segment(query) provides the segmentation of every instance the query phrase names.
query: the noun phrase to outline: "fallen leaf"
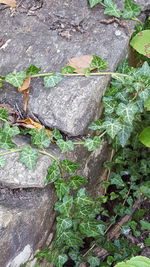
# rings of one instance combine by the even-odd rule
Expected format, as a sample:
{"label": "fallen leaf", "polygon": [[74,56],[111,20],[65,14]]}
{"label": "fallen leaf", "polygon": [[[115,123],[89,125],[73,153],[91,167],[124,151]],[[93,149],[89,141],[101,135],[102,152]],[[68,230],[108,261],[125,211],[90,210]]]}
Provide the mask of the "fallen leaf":
{"label": "fallen leaf", "polygon": [[21,125],[26,127],[27,128],[36,128],[38,130],[42,129],[42,125],[41,124],[34,121],[30,118],[27,118],[23,120],[18,120],[18,123]]}
{"label": "fallen leaf", "polygon": [[0,0],[0,4],[4,4],[9,6],[12,7],[16,7],[17,5],[16,1],[14,0]]}
{"label": "fallen leaf", "polygon": [[19,92],[21,92],[29,88],[31,80],[31,79],[32,78],[29,77],[25,78],[25,79],[21,87],[19,88],[18,89]]}
{"label": "fallen leaf", "polygon": [[93,59],[93,55],[86,55],[78,57],[68,59],[68,64],[66,64],[74,68],[75,68],[74,72],[79,73],[85,73],[85,69],[89,68],[91,69],[89,70],[94,70],[90,68],[90,66],[91,63]]}
{"label": "fallen leaf", "polygon": [[23,91],[24,95],[24,101],[23,108],[26,113],[27,110],[28,100],[29,88]]}

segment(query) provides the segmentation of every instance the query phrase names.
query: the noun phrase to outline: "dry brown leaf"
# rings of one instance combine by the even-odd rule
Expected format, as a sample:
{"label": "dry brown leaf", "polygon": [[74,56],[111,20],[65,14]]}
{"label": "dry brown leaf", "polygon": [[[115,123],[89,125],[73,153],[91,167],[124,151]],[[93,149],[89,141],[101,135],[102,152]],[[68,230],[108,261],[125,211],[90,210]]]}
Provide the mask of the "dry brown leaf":
{"label": "dry brown leaf", "polygon": [[29,77],[25,78],[25,79],[22,86],[19,88],[18,89],[19,92],[21,92],[29,88],[31,80],[31,79],[32,78]]}
{"label": "dry brown leaf", "polygon": [[24,101],[23,108],[25,112],[27,111],[28,99],[29,89],[27,89],[23,91],[24,95]]}
{"label": "dry brown leaf", "polygon": [[[90,68],[90,65],[92,61],[93,57],[93,55],[83,55],[85,56],[75,57],[77,58],[72,58],[68,59],[68,64],[66,64],[76,69],[74,72],[79,73],[85,73],[85,69],[88,68]],[[91,70],[93,70],[92,68]]]}
{"label": "dry brown leaf", "polygon": [[16,1],[14,0],[0,0],[0,4],[4,4],[9,6],[12,7],[16,7],[17,5]]}
{"label": "dry brown leaf", "polygon": [[23,120],[19,120],[18,123],[20,123],[27,128],[37,128],[35,129],[39,130],[43,127],[42,126],[41,124],[34,121],[30,118],[27,118]]}

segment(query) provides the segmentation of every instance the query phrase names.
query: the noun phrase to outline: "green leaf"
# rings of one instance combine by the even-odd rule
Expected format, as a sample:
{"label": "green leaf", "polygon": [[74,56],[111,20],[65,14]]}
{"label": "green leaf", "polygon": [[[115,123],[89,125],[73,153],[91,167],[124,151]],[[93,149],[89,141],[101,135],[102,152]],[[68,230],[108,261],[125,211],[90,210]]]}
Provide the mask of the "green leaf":
{"label": "green leaf", "polygon": [[104,130],[103,125],[103,121],[99,119],[99,120],[96,121],[91,123],[88,127],[90,129],[95,131],[98,130]]}
{"label": "green leaf", "polygon": [[77,176],[73,176],[69,178],[68,183],[69,186],[74,189],[77,189],[82,185],[86,183],[87,183],[87,179],[84,177],[76,175]]}
{"label": "green leaf", "polygon": [[150,230],[150,223],[146,221],[142,220],[140,220],[141,228],[141,230]]}
{"label": "green leaf", "polygon": [[130,103],[126,105],[124,103],[120,103],[118,106],[117,110],[116,111],[117,115],[121,116],[125,123],[127,123],[132,124],[135,115],[138,111],[137,105],[133,103]]}
{"label": "green leaf", "polygon": [[116,3],[115,3],[111,0],[104,0],[104,4],[106,8],[105,9],[104,14],[105,14],[119,18],[120,18],[121,14],[121,12],[118,8]]}
{"label": "green leaf", "polygon": [[125,184],[122,179],[120,175],[119,174],[111,173],[110,178],[111,184],[115,184],[117,188],[120,188],[125,187]]}
{"label": "green leaf", "polygon": [[76,173],[74,172],[80,168],[80,164],[69,160],[67,159],[64,160],[60,162],[62,166],[67,173],[71,174]]}
{"label": "green leaf", "polygon": [[55,208],[53,208],[57,211],[58,211],[65,216],[68,216],[69,218],[70,213],[73,203],[73,197],[71,196],[65,196],[62,201],[57,201],[55,204]]}
{"label": "green leaf", "polygon": [[56,143],[60,149],[62,153],[69,152],[67,151],[74,150],[74,144],[71,140],[65,141],[62,139],[58,139]]}
{"label": "green leaf", "polygon": [[25,78],[26,78],[26,73],[22,72],[19,72],[15,74],[13,73],[11,73],[5,76],[5,81],[11,84],[16,87],[20,88],[21,87],[23,83]]}
{"label": "green leaf", "polygon": [[104,235],[105,228],[104,224],[100,224],[98,221],[94,220],[89,220],[85,222],[81,222],[79,226],[79,228],[80,232],[86,236],[87,237],[97,237],[101,235]]}
{"label": "green leaf", "polygon": [[77,205],[83,206],[86,205],[92,205],[93,203],[93,199],[89,196],[86,194],[85,189],[86,188],[82,188],[78,190],[76,199],[75,200]]}
{"label": "green leaf", "polygon": [[64,216],[59,216],[56,218],[57,222],[57,226],[56,224],[57,229],[57,233],[59,233],[59,234],[65,230],[71,228],[72,226],[72,220],[70,218],[62,217]]}
{"label": "green leaf", "polygon": [[5,134],[7,134],[11,137],[18,135],[20,132],[19,128],[17,126],[11,127],[10,127],[9,123],[5,122],[4,124],[3,131],[7,133]]}
{"label": "green leaf", "polygon": [[144,129],[140,134],[139,138],[140,142],[146,146],[146,147],[150,147],[150,126],[145,128]]}
{"label": "green leaf", "polygon": [[144,242],[147,247],[150,247],[150,234],[149,237],[145,239],[145,242]]}
{"label": "green leaf", "polygon": [[139,74],[142,75],[149,77],[150,75],[150,67],[148,63],[148,62],[145,61],[142,66],[139,70]]}
{"label": "green leaf", "polygon": [[49,136],[55,138],[56,140],[61,139],[62,139],[62,136],[60,132],[57,128],[53,128],[55,129],[53,130],[51,135]]}
{"label": "green leaf", "polygon": [[73,73],[76,69],[74,67],[70,66],[66,66],[62,68],[61,71],[62,74]]}
{"label": "green leaf", "polygon": [[133,128],[131,125],[122,125],[122,126],[121,130],[117,133],[117,140],[119,144],[123,147],[125,146],[132,132]]}
{"label": "green leaf", "polygon": [[10,135],[3,131],[0,131],[0,148],[7,149],[15,148],[16,146],[16,145],[12,140]]}
{"label": "green leaf", "polygon": [[113,200],[118,198],[120,196],[114,192],[111,192],[110,195],[110,200]]}
{"label": "green leaf", "polygon": [[24,164],[27,168],[32,169],[35,167],[38,157],[38,150],[36,149],[31,148],[33,147],[27,146],[20,152],[20,154],[19,161]]}
{"label": "green leaf", "polygon": [[102,3],[102,0],[89,0],[89,4],[91,8],[95,6],[96,4],[101,3]]}
{"label": "green leaf", "polygon": [[1,119],[8,120],[9,114],[8,116],[8,111],[7,110],[2,108],[1,110],[0,108],[0,121]]}
{"label": "green leaf", "polygon": [[49,76],[45,76],[44,79],[44,86],[47,88],[55,87],[62,79],[62,78],[58,73],[54,73]]}
{"label": "green leaf", "polygon": [[46,184],[56,181],[61,176],[60,171],[58,166],[58,162],[54,161],[50,167],[48,168],[47,173],[46,180]]}
{"label": "green leaf", "polygon": [[140,187],[140,190],[145,197],[150,198],[150,181],[148,181],[143,183],[142,183]]}
{"label": "green leaf", "polygon": [[96,55],[93,55],[93,57],[92,61],[90,65],[90,68],[95,68],[93,69],[97,68],[95,69],[101,69],[102,70],[107,68],[108,67],[108,63],[103,59]]}
{"label": "green leaf", "polygon": [[69,194],[70,190],[69,186],[61,179],[58,179],[55,183],[56,192],[59,199],[60,199],[65,195]]}
{"label": "green leaf", "polygon": [[139,15],[141,11],[141,7],[132,0],[125,0],[124,5],[124,7],[123,18],[128,19],[130,19],[134,17]]}
{"label": "green leaf", "polygon": [[32,75],[37,74],[41,71],[41,68],[36,67],[34,64],[31,64],[26,70],[26,75],[27,77]]}
{"label": "green leaf", "polygon": [[150,259],[146,257],[142,256],[137,256],[135,257],[134,257],[129,260],[128,260],[125,262],[118,263],[118,264],[113,267],[149,267],[150,265]]}
{"label": "green leaf", "polygon": [[121,124],[116,120],[114,120],[110,118],[110,119],[108,118],[103,124],[103,126],[106,130],[107,133],[113,140],[114,138],[121,129]]}
{"label": "green leaf", "polygon": [[150,111],[150,96],[149,96],[144,103],[144,107],[145,107],[147,111]]}
{"label": "green leaf", "polygon": [[90,265],[92,267],[100,266],[100,259],[96,257],[90,256],[87,258],[87,261]]}
{"label": "green leaf", "polygon": [[2,156],[0,156],[0,167],[3,168],[6,164],[6,159]]}
{"label": "green leaf", "polygon": [[30,130],[32,144],[33,144],[41,148],[48,148],[50,144],[51,143],[50,138],[47,134],[44,127],[43,126],[41,130],[38,130],[34,129]]}
{"label": "green leaf", "polygon": [[99,136],[95,136],[93,139],[89,138],[86,139],[84,143],[84,148],[85,146],[88,150],[89,151],[93,151],[94,150],[101,145],[102,142],[100,137]]}
{"label": "green leaf", "polygon": [[137,52],[149,58],[150,56],[150,30],[145,30],[141,32],[134,36],[131,41],[130,44]]}
{"label": "green leaf", "polygon": [[60,244],[65,242],[66,243],[68,247],[70,247],[74,248],[76,246],[81,246],[83,245],[83,241],[81,237],[80,238],[81,234],[76,231],[74,234],[74,232],[70,230],[67,230],[65,231],[58,235],[58,236],[55,242],[60,246]]}
{"label": "green leaf", "polygon": [[60,267],[64,266],[64,263],[67,262],[68,258],[69,257],[65,254],[59,254],[57,259],[56,266],[56,267]]}

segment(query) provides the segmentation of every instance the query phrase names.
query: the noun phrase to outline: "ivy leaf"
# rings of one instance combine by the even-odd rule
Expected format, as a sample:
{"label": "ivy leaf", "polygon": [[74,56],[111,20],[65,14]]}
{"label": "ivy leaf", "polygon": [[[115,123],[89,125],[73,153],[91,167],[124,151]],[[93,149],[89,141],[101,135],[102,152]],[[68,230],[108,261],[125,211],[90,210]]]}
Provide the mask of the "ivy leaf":
{"label": "ivy leaf", "polygon": [[56,244],[60,245],[60,244],[65,242],[66,243],[68,247],[70,247],[74,248],[76,246],[81,246],[83,245],[83,241],[81,237],[80,238],[81,234],[76,231],[75,234],[73,231],[69,230],[68,230],[66,231],[65,231],[60,234],[59,235],[56,240],[55,243]]}
{"label": "ivy leaf", "polygon": [[102,3],[102,0],[89,0],[89,4],[91,8],[95,6],[96,4],[101,3]]}
{"label": "ivy leaf", "polygon": [[55,129],[53,130],[51,136],[49,137],[52,137],[56,139],[56,140],[61,139],[62,139],[62,136],[60,132],[57,128],[53,128]]}
{"label": "ivy leaf", "polygon": [[70,218],[62,217],[64,216],[59,216],[56,218],[57,222],[57,227],[56,225],[57,229],[57,233],[59,233],[59,234],[65,230],[71,228],[72,226],[72,220]]}
{"label": "ivy leaf", "polygon": [[98,221],[94,220],[89,220],[85,222],[81,222],[79,226],[79,228],[80,232],[86,236],[87,237],[97,237],[101,235],[105,235],[104,234],[105,227],[104,224],[100,224]]}
{"label": "ivy leaf", "polygon": [[62,79],[62,78],[58,73],[54,73],[49,76],[45,76],[44,79],[44,86],[47,88],[55,87]]}
{"label": "ivy leaf", "polygon": [[38,150],[36,149],[31,148],[33,147],[27,146],[20,152],[20,154],[19,161],[24,164],[27,168],[32,169],[35,167],[38,157]]}
{"label": "ivy leaf", "polygon": [[71,140],[65,141],[62,139],[58,139],[56,143],[60,149],[62,153],[69,152],[67,151],[74,150],[74,145],[72,141]]}
{"label": "ivy leaf", "polygon": [[147,182],[143,183],[142,183],[140,187],[140,190],[145,197],[150,198],[150,181]]}
{"label": "ivy leaf", "polygon": [[139,70],[139,74],[142,75],[149,77],[150,75],[150,67],[147,61],[145,61],[142,66]]}
{"label": "ivy leaf", "polygon": [[0,109],[0,121],[1,119],[8,120],[8,111],[5,109]]}
{"label": "ivy leaf", "polygon": [[116,120],[114,120],[110,118],[111,119],[109,119],[103,123],[104,128],[105,128],[108,135],[113,139],[114,139],[114,138],[121,129],[121,124]]}
{"label": "ivy leaf", "polygon": [[6,165],[6,161],[4,157],[2,156],[0,156],[0,167],[2,168]]}
{"label": "ivy leaf", "polygon": [[22,72],[19,72],[15,74],[13,73],[11,73],[5,76],[5,81],[11,84],[16,87],[21,88],[22,84],[23,84],[24,80],[26,77],[26,73]]}
{"label": "ivy leaf", "polygon": [[102,69],[102,70],[107,68],[108,67],[108,63],[103,59],[96,55],[93,55],[93,58],[91,63],[90,66],[91,69]]}
{"label": "ivy leaf", "polygon": [[65,171],[70,174],[74,173],[76,170],[80,168],[80,164],[69,160],[67,159],[64,160],[60,162]]}
{"label": "ivy leaf", "polygon": [[101,145],[102,142],[100,137],[99,136],[95,136],[93,139],[89,138],[86,139],[84,143],[84,148],[85,146],[88,150],[89,151],[93,151],[94,150]]}
{"label": "ivy leaf", "polygon": [[142,220],[140,220],[141,228],[141,230],[150,230],[150,223],[146,221]]}
{"label": "ivy leaf", "polygon": [[27,77],[31,75],[38,74],[41,70],[42,69],[37,67],[33,64],[31,64],[26,70],[26,75]]}
{"label": "ivy leaf", "polygon": [[149,96],[144,103],[144,107],[145,107],[147,111],[150,111],[150,96]]}
{"label": "ivy leaf", "polygon": [[92,267],[100,266],[100,259],[96,257],[90,256],[87,258],[87,261],[90,265]]}
{"label": "ivy leaf", "polygon": [[124,7],[123,18],[128,19],[130,19],[134,17],[139,15],[141,11],[141,7],[132,0],[125,0]]}
{"label": "ivy leaf", "polygon": [[131,124],[132,124],[135,115],[138,111],[137,105],[134,103],[130,103],[126,105],[124,103],[120,103],[118,106],[117,110],[116,111],[117,115],[120,115],[125,122]]}
{"label": "ivy leaf", "polygon": [[60,199],[65,195],[69,194],[70,190],[69,186],[61,179],[58,179],[55,183],[56,192],[59,199]]}
{"label": "ivy leaf", "polygon": [[85,189],[86,188],[82,188],[78,190],[76,200],[76,204],[81,206],[88,205],[92,205],[93,203],[93,199],[86,194]]}
{"label": "ivy leaf", "polygon": [[122,179],[120,175],[115,173],[112,173],[110,176],[110,178],[111,184],[115,184],[118,189],[126,186],[125,185],[125,184]]}
{"label": "ivy leaf", "polygon": [[51,138],[47,135],[44,127],[43,126],[41,130],[31,129],[30,131],[32,144],[33,144],[41,148],[48,148],[51,142],[50,139]]}
{"label": "ivy leaf", "polygon": [[59,254],[57,259],[56,266],[57,267],[62,267],[63,266],[66,261],[67,263],[68,257],[66,254]]}
{"label": "ivy leaf", "polygon": [[104,0],[104,4],[106,8],[105,9],[104,14],[105,14],[119,18],[120,18],[121,14],[121,12],[118,8],[116,3],[115,3],[111,0]]}
{"label": "ivy leaf", "polygon": [[5,134],[7,134],[11,137],[12,137],[19,134],[20,132],[19,128],[17,126],[11,127],[10,127],[9,123],[5,122],[7,123],[4,123],[4,126],[3,131],[7,133]]}
{"label": "ivy leaf", "polygon": [[74,189],[77,189],[82,185],[86,183],[87,183],[87,179],[84,177],[76,175],[77,176],[73,176],[69,178],[68,183],[69,186]]}
{"label": "ivy leaf", "polygon": [[103,123],[103,122],[100,118],[99,120],[95,120],[97,121],[91,123],[88,127],[90,129],[95,131],[98,130],[104,130]]}
{"label": "ivy leaf", "polygon": [[58,211],[65,216],[69,217],[70,213],[73,203],[73,197],[71,196],[64,196],[64,197],[62,201],[58,201],[55,203],[55,207],[54,210]]}
{"label": "ivy leaf", "polygon": [[138,95],[141,100],[146,101],[148,98],[150,94],[149,90],[147,87],[146,89],[140,92],[139,93]]}
{"label": "ivy leaf", "polygon": [[45,181],[46,184],[56,181],[59,177],[60,179],[60,171],[58,166],[58,162],[54,161],[48,169],[47,171],[46,182]]}
{"label": "ivy leaf", "polygon": [[117,134],[117,140],[119,144],[123,147],[125,146],[132,132],[133,128],[132,126],[128,125],[122,125],[121,129]]}
{"label": "ivy leaf", "polygon": [[15,148],[16,146],[16,145],[12,140],[9,134],[5,133],[7,132],[0,131],[0,148],[7,149]]}
{"label": "ivy leaf", "polygon": [[61,69],[61,73],[63,74],[72,73],[76,70],[74,67],[67,65],[69,66],[66,66]]}

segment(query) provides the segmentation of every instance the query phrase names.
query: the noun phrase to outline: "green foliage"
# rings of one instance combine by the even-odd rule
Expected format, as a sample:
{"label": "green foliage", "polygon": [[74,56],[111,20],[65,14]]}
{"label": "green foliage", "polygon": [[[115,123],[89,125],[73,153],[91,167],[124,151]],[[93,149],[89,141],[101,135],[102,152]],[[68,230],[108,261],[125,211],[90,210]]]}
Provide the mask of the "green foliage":
{"label": "green foliage", "polygon": [[65,141],[62,139],[58,139],[56,143],[60,149],[62,153],[69,152],[67,151],[74,150],[74,144],[71,140]]}
{"label": "green foliage", "polygon": [[137,33],[137,35],[133,37],[130,43],[131,46],[139,53],[149,58],[150,56],[150,30],[143,30],[145,31],[140,31],[142,32]]}
{"label": "green foliage", "polygon": [[95,136],[92,140],[92,138],[87,138],[84,143],[84,148],[85,146],[88,150],[89,151],[93,151],[94,150],[101,145],[101,138],[99,136]]}
{"label": "green foliage", "polygon": [[123,18],[128,19],[132,19],[134,17],[139,15],[141,11],[141,7],[132,0],[125,0],[124,8],[123,17]]}
{"label": "green foliage", "polygon": [[31,129],[29,132],[31,136],[31,138],[32,144],[38,147],[43,148],[48,148],[50,144],[51,143],[50,138],[47,134],[44,127],[42,127],[42,129],[37,131],[36,129]]}
{"label": "green foliage", "polygon": [[90,68],[102,70],[107,68],[108,64],[105,60],[96,55],[93,55],[93,57],[92,61],[90,65]]}
{"label": "green foliage", "polygon": [[24,164],[27,168],[32,169],[36,166],[36,162],[38,158],[38,150],[36,149],[31,148],[33,147],[27,146],[25,147],[24,147],[22,151],[20,153],[19,161]]}
{"label": "green foliage", "polygon": [[5,81],[9,83],[15,87],[21,88],[19,87],[21,87],[23,83],[25,78],[26,78],[26,73],[22,72],[19,72],[15,74],[13,73],[11,73],[5,76]]}
{"label": "green foliage", "polygon": [[32,75],[37,74],[41,71],[41,68],[36,67],[34,64],[31,64],[26,70],[26,75],[27,77]]}
{"label": "green foliage", "polygon": [[103,0],[89,0],[89,4],[91,8],[95,6],[96,4],[101,3],[102,3]]}
{"label": "green foliage", "polygon": [[58,73],[54,73],[49,76],[45,76],[44,79],[44,86],[47,88],[55,87],[62,79],[62,78]]}
{"label": "green foliage", "polygon": [[145,128],[144,129],[141,133],[140,132],[139,139],[141,142],[141,144],[142,142],[145,146],[150,147],[150,126]]}
{"label": "green foliage", "polygon": [[0,120],[8,120],[8,113],[6,109],[0,109]]}
{"label": "green foliage", "polygon": [[62,68],[61,71],[62,74],[73,73],[75,70],[75,68],[71,66],[66,66]]}
{"label": "green foliage", "polygon": [[114,266],[116,267],[140,267],[138,266],[145,267],[149,267],[150,265],[150,259],[143,256],[136,256],[138,257],[134,257],[129,260],[125,262],[118,263],[118,264]]}
{"label": "green foliage", "polygon": [[104,14],[105,14],[119,18],[121,17],[121,12],[119,8],[117,8],[117,4],[111,0],[104,0],[104,4],[106,8],[105,7]]}

